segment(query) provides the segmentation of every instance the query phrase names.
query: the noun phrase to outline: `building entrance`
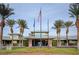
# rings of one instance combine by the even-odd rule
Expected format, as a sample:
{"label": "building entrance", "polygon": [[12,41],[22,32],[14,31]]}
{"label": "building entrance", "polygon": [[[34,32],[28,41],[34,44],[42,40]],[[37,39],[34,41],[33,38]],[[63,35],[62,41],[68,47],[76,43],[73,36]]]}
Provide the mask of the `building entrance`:
{"label": "building entrance", "polygon": [[47,46],[48,44],[48,40],[45,40],[35,39],[33,40],[32,41],[32,46]]}

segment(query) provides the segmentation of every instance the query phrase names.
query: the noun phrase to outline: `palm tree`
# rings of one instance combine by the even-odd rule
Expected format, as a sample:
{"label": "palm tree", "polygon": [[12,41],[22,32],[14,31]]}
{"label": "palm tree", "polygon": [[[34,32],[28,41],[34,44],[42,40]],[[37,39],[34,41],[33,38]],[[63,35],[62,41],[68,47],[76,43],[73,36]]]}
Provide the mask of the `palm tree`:
{"label": "palm tree", "polygon": [[9,7],[9,4],[0,4],[0,15],[1,19],[2,19],[0,24],[1,28],[0,33],[0,44],[2,44],[3,34],[3,29],[5,25],[5,24],[6,17],[7,19],[10,15],[14,14],[13,9]]}
{"label": "palm tree", "polygon": [[[27,25],[26,21],[22,19],[18,19],[18,21],[17,22],[20,28],[20,33],[22,36],[23,37],[24,29],[27,28],[28,28]],[[22,39],[22,47],[23,45],[23,38]]]}
{"label": "palm tree", "polygon": [[66,33],[67,45],[68,47],[68,38],[69,28],[74,25],[72,21],[68,21],[64,23],[64,25],[66,28]]}
{"label": "palm tree", "polygon": [[76,22],[75,25],[76,23],[77,33],[77,47],[79,50],[79,4],[77,3],[72,3],[74,4],[70,4],[69,9],[69,13],[70,11],[69,15],[70,13],[71,17],[75,17],[76,18]]}
{"label": "palm tree", "polygon": [[53,26],[52,28],[56,29],[57,37],[57,47],[60,47],[61,45],[60,36],[61,28],[63,27],[63,23],[65,23],[61,20],[56,20],[54,24],[54,28]]}
{"label": "palm tree", "polygon": [[[13,25],[14,27],[15,21],[13,19],[9,19],[8,21],[7,19],[7,23],[10,28],[10,33],[13,34]],[[12,47],[13,45],[13,35],[12,36]]]}

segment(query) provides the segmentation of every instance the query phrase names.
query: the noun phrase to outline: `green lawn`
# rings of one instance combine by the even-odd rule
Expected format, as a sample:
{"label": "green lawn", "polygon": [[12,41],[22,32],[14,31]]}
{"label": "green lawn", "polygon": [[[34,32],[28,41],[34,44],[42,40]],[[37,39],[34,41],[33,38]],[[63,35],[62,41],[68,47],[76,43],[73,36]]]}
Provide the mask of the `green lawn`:
{"label": "green lawn", "polygon": [[28,53],[33,53],[31,54],[36,53],[41,53],[39,54],[43,53],[46,54],[44,53],[48,54],[52,54],[54,55],[57,54],[55,55],[59,54],[57,55],[61,54],[60,55],[64,54],[68,55],[66,54],[71,55],[76,55],[77,54],[78,55],[79,54],[79,50],[78,50],[75,48],[31,48],[25,47],[27,48],[14,48],[11,50],[4,50],[6,49],[0,50],[0,54],[16,54],[23,53],[27,54]]}

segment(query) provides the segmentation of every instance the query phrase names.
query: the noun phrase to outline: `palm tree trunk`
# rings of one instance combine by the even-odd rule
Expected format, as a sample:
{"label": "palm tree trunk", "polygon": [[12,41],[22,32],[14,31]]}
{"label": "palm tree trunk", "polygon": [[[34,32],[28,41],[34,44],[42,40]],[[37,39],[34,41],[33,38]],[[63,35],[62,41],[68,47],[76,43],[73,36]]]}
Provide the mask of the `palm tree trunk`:
{"label": "palm tree trunk", "polygon": [[59,34],[59,47],[61,47],[61,43],[60,36],[60,32]]}
{"label": "palm tree trunk", "polygon": [[22,44],[22,39],[21,41],[22,36],[21,35],[19,42],[19,47],[23,46],[22,45],[21,42]]}
{"label": "palm tree trunk", "polygon": [[21,39],[22,37],[20,32],[19,44],[19,47],[21,47]]}
{"label": "palm tree trunk", "polygon": [[61,45],[60,37],[60,33],[58,33],[57,36],[57,47],[60,47]]}
{"label": "palm tree trunk", "polygon": [[19,41],[20,47],[22,46],[21,42],[22,44],[22,40],[21,29],[21,25],[19,30],[20,32],[20,36],[21,36]]}
{"label": "palm tree trunk", "polygon": [[20,27],[20,33],[21,37],[20,42],[22,48],[23,46],[23,29],[24,28]]}
{"label": "palm tree trunk", "polygon": [[57,48],[59,44],[58,43],[58,32],[57,35]]}
{"label": "palm tree trunk", "polygon": [[77,18],[76,17],[76,22],[77,34],[77,47],[79,50],[79,19]]}
{"label": "palm tree trunk", "polygon": [[22,28],[22,48],[23,46],[23,38],[24,28]]}
{"label": "palm tree trunk", "polygon": [[68,34],[66,34],[66,38],[67,42],[66,45],[68,48],[69,43],[68,45]]}
{"label": "palm tree trunk", "polygon": [[12,48],[13,46],[13,30],[11,26],[10,30],[12,35]]}
{"label": "palm tree trunk", "polygon": [[0,32],[0,48],[2,48],[2,43],[3,45],[2,41],[3,37],[3,30],[4,24],[4,20],[1,21]]}
{"label": "palm tree trunk", "polygon": [[13,32],[12,34],[12,48],[13,46]]}
{"label": "palm tree trunk", "polygon": [[1,25],[0,32],[0,48],[2,48],[2,44],[3,34],[3,27]]}
{"label": "palm tree trunk", "polygon": [[79,28],[77,28],[77,47],[79,50]]}
{"label": "palm tree trunk", "polygon": [[67,41],[66,45],[68,48],[68,32],[69,32],[67,27],[66,35],[66,39]]}
{"label": "palm tree trunk", "polygon": [[23,46],[23,32],[22,34],[22,48]]}

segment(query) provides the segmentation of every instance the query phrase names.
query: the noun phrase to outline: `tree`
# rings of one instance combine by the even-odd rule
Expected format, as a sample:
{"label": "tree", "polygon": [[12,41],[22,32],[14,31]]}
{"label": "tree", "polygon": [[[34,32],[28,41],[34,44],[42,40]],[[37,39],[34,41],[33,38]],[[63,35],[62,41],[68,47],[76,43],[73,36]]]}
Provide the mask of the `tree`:
{"label": "tree", "polygon": [[64,23],[64,25],[66,29],[66,33],[67,45],[68,47],[68,38],[69,28],[74,25],[72,21],[68,21]]}
{"label": "tree", "polygon": [[69,10],[70,13],[69,13],[71,17],[75,17],[76,19],[75,26],[76,24],[77,32],[77,47],[79,50],[79,4],[77,3],[72,3],[71,5],[70,3]]}
{"label": "tree", "polygon": [[[10,33],[13,34],[13,25],[14,27],[15,21],[13,19],[9,19],[8,21],[7,19],[7,23],[10,28]],[[13,35],[12,36],[12,47],[13,45]]]}
{"label": "tree", "polygon": [[9,4],[0,4],[0,16],[2,20],[1,19],[0,28],[1,26],[0,30],[1,28],[0,33],[0,44],[2,44],[3,34],[3,29],[5,25],[5,22],[6,18],[7,18],[13,14],[14,14],[13,9],[9,7]]}
{"label": "tree", "polygon": [[[24,28],[28,29],[26,21],[22,19],[18,19],[18,21],[17,22],[20,28],[20,33],[22,36],[23,37],[24,29],[26,29]],[[23,39],[22,37],[22,47],[23,45]]]}
{"label": "tree", "polygon": [[53,26],[52,28],[56,29],[57,37],[57,47],[60,47],[61,46],[60,35],[61,29],[64,25],[63,26],[64,22],[61,20],[56,20],[54,24],[54,28]]}

